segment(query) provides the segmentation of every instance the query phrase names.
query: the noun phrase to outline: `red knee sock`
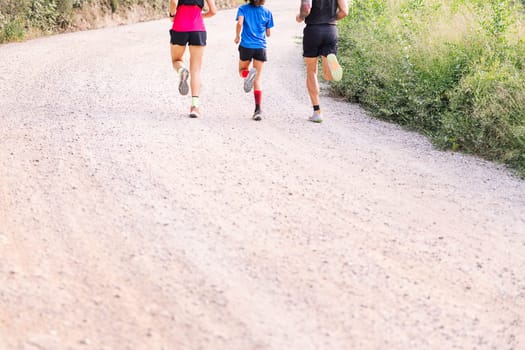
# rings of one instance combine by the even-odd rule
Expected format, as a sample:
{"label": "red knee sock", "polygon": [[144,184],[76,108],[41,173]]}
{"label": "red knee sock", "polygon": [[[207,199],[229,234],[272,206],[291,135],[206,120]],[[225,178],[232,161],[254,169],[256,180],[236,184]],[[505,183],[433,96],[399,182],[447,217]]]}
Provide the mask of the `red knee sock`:
{"label": "red knee sock", "polygon": [[250,71],[246,69],[241,72],[243,78],[246,78],[248,76],[249,72]]}
{"label": "red knee sock", "polygon": [[254,90],[254,96],[256,107],[260,109],[260,107],[262,100],[262,91],[260,90]]}

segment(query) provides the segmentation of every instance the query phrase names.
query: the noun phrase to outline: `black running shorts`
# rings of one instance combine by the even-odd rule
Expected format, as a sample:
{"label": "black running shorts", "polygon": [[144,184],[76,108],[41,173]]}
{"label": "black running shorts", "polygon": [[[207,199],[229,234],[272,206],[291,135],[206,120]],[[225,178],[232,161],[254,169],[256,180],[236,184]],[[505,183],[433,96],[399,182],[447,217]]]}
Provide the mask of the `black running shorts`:
{"label": "black running shorts", "polygon": [[206,46],[207,34],[205,31],[185,32],[178,32],[170,29],[171,40],[170,41],[172,45],[177,45],[184,46],[188,45],[195,46]]}
{"label": "black running shorts", "polygon": [[307,25],[304,29],[303,34],[303,57],[313,57],[326,56],[329,54],[337,54],[338,46],[338,31],[336,25],[326,24],[317,24],[315,25]]}
{"label": "black running shorts", "polygon": [[266,48],[253,49],[247,48],[239,45],[239,57],[241,61],[250,61],[253,59],[259,61],[266,62],[267,60]]}

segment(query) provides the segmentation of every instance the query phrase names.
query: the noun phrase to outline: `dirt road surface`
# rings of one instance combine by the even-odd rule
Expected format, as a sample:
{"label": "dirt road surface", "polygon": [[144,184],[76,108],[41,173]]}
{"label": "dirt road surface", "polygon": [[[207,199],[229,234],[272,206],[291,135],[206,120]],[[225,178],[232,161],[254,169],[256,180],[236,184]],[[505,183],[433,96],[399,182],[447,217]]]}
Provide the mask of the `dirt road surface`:
{"label": "dirt road surface", "polygon": [[169,57],[168,20],[58,36],[0,46],[0,349],[34,350],[91,349],[95,350],[252,349],[296,350],[329,349],[525,349],[525,183],[501,167],[467,156],[434,150],[423,137],[370,118],[358,107],[323,95],[325,123],[318,125],[305,121],[310,112],[298,39],[303,27],[294,22],[296,6],[290,1],[267,1],[277,24],[271,39],[263,92],[266,119],[258,123],[251,120],[253,95],[244,93],[237,72],[237,52],[234,43],[234,10],[223,11],[208,21],[209,36],[201,98],[204,116],[196,121],[188,118],[190,98],[179,96]]}

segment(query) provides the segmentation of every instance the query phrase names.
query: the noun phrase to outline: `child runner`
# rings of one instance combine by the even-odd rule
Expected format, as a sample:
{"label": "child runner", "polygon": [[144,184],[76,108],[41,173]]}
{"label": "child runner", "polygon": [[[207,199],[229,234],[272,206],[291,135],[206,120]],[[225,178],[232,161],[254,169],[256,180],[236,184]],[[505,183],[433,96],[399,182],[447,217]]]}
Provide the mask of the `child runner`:
{"label": "child runner", "polygon": [[[217,12],[214,0],[170,0],[170,15],[173,19],[172,29],[170,30],[171,42],[171,55],[173,68],[178,72],[180,80],[179,85],[179,92],[183,95],[187,95],[190,89],[188,85],[188,78],[190,78],[192,101],[189,116],[193,118],[200,117],[199,100],[201,77],[201,70],[204,48],[206,45],[207,34],[203,19],[214,16]],[[187,45],[189,45],[190,59],[190,65],[189,70],[184,66],[183,58]],[[206,2],[208,9],[205,13],[201,12],[205,2]]]}
{"label": "child runner", "polygon": [[309,120],[313,122],[319,123],[323,121],[319,103],[319,85],[317,76],[318,68],[318,57],[322,58],[323,74],[324,78],[328,81],[339,81],[342,77],[342,68],[339,64],[336,56],[338,48],[338,31],[336,25],[337,21],[347,16],[348,12],[348,5],[347,0],[301,0],[300,12],[296,17],[297,22],[305,22],[303,41],[303,55],[306,67],[307,78],[306,81],[307,88],[313,107],[313,113]]}
{"label": "child runner", "polygon": [[[255,110],[252,119],[257,121],[262,119],[262,111],[261,106],[262,96],[261,77],[264,64],[267,60],[266,50],[267,46],[267,39],[271,34],[270,30],[274,25],[273,16],[270,10],[264,6],[266,0],[244,0],[249,3],[239,7],[237,14],[236,36],[234,42],[239,45],[239,74],[244,79],[244,91],[248,93],[254,88]],[[249,68],[253,59],[253,65],[251,69]]]}

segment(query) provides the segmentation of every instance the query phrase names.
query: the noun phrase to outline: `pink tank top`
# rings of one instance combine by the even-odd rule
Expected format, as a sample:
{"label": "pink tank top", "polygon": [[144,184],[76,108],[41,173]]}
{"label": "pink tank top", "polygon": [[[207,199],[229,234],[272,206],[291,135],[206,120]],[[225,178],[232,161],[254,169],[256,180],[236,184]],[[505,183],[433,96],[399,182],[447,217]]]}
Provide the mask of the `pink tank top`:
{"label": "pink tank top", "polygon": [[187,32],[202,31],[206,31],[206,30],[202,16],[202,11],[200,7],[196,5],[178,5],[175,15],[173,23],[172,30],[179,32]]}

